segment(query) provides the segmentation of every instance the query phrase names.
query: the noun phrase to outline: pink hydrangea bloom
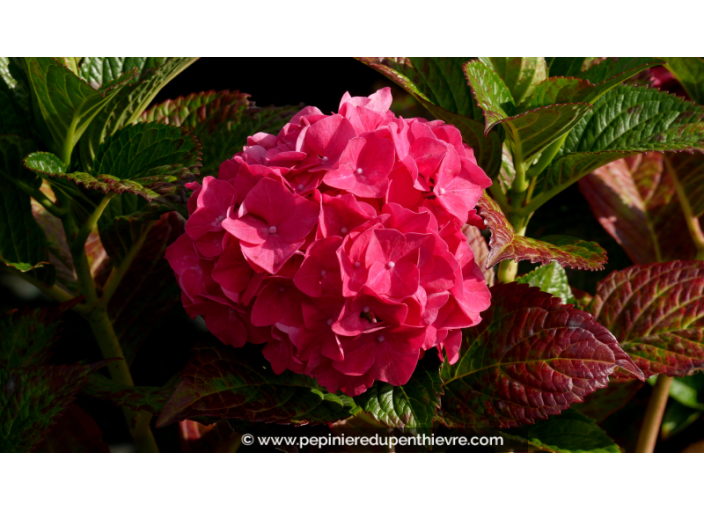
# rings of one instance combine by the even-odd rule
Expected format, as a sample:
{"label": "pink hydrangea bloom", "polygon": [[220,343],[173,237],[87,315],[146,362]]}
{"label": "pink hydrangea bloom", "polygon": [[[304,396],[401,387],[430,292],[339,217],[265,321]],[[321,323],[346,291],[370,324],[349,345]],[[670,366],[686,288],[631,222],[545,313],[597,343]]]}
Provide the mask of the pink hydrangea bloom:
{"label": "pink hydrangea bloom", "polygon": [[221,164],[218,178],[206,177],[201,185],[192,184],[186,233],[168,248],[166,255],[181,285],[183,305],[190,316],[202,315],[209,330],[224,343],[238,348],[246,343],[265,344],[262,352],[276,373],[290,370],[316,378],[323,387],[356,397],[378,380],[397,386],[407,383],[424,352],[434,348],[451,363],[457,362],[462,337],[460,329],[476,325],[491,296],[461,229],[464,224],[483,225],[474,208],[484,189],[491,184],[456,128],[441,121],[396,118],[389,109],[392,101],[390,89],[383,89],[366,98],[343,95],[338,114],[325,115],[313,106],[302,109],[277,135],[258,133],[249,137],[243,151]]}

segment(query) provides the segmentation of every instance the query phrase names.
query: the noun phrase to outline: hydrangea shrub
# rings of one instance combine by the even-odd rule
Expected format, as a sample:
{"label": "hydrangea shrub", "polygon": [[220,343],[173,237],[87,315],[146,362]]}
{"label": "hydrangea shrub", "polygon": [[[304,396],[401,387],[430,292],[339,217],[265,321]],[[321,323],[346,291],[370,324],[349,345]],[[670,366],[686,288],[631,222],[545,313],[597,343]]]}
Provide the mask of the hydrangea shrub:
{"label": "hydrangea shrub", "polygon": [[[344,94],[336,114],[313,107],[258,107],[239,91],[201,92],[151,105],[160,89],[195,60],[191,58],[0,58],[0,272],[31,283],[57,304],[11,311],[0,318],[0,451],[108,451],[100,427],[84,403],[102,399],[122,408],[136,451],[159,451],[151,425],[178,433],[183,451],[233,451],[245,433],[272,437],[296,425],[295,434],[360,434],[370,430],[393,434],[500,435],[514,451],[653,451],[656,444],[686,429],[701,414],[704,391],[704,246],[701,174],[704,145],[704,62],[697,58],[359,58],[400,87],[404,98],[396,104],[388,87],[361,98]],[[599,222],[633,264],[612,265],[599,239],[569,237],[536,211],[576,182]],[[153,386],[134,385],[135,366],[161,371],[169,358],[181,363]],[[603,422],[633,398],[651,393],[642,425],[639,412]],[[642,430],[634,444],[606,433],[615,420]],[[80,328],[97,341],[100,355],[65,339]],[[180,339],[163,334],[169,320],[180,315],[189,328]],[[599,271],[611,265],[589,294],[578,271]],[[426,118],[397,115],[411,100],[427,111]],[[208,329],[198,333],[193,319],[200,316]]]}

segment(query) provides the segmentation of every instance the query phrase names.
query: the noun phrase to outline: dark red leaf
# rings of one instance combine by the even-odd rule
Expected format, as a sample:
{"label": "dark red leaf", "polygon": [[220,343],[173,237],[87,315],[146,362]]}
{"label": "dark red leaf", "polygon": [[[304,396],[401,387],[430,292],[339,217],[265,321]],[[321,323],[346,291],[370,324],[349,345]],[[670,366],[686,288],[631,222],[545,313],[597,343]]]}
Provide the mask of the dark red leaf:
{"label": "dark red leaf", "polygon": [[479,213],[484,219],[488,228],[491,232],[490,251],[486,267],[490,267],[504,260],[512,259],[516,261],[528,260],[533,263],[540,263],[544,265],[554,261],[565,267],[579,269],[598,270],[602,269],[607,260],[606,251],[594,242],[590,242],[567,236],[552,236],[539,240],[517,235],[513,227],[496,203],[485,194],[478,202]]}
{"label": "dark red leaf", "polygon": [[562,303],[560,299],[529,285],[512,283],[492,286],[492,306],[482,314],[482,322],[476,327],[465,330],[465,340],[460,351],[460,360],[454,365],[444,364],[441,375],[445,395],[442,399],[441,416],[448,425],[478,427],[516,427],[558,414],[596,390],[607,386],[609,377],[617,367],[641,379],[641,372],[620,347],[612,334],[589,314]]}
{"label": "dark red leaf", "polygon": [[[595,216],[605,229],[624,249],[634,263],[641,264],[678,259],[689,259],[695,255],[695,247],[690,238],[674,185],[664,165],[664,154],[651,153],[622,159],[601,167],[579,181],[580,190],[587,200]],[[680,164],[687,155],[674,154],[666,156]]]}
{"label": "dark red leaf", "polygon": [[202,343],[194,348],[192,356],[181,375],[181,382],[161,413],[157,422],[157,427],[199,416],[205,416],[292,424],[327,423],[346,418],[358,412],[359,408],[350,397],[330,393],[318,386],[313,378],[287,371],[279,375],[274,374],[257,346],[251,345],[238,349],[218,343]]}
{"label": "dark red leaf", "polygon": [[612,273],[598,284],[597,292],[591,303],[590,309],[597,321],[608,328],[618,339],[621,345],[647,377],[662,373],[672,376],[682,376],[689,375],[704,367],[704,261],[673,261],[632,267]]}

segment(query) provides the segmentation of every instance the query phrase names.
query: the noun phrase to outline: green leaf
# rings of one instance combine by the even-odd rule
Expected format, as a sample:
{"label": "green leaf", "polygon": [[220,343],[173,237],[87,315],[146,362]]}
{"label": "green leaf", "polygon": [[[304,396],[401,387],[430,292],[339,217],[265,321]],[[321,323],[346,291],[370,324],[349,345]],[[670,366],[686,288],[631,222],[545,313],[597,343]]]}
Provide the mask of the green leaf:
{"label": "green leaf", "polygon": [[31,138],[31,129],[26,117],[25,113],[16,102],[12,94],[10,89],[5,86],[4,83],[0,82],[0,135],[13,134],[25,138]]}
{"label": "green leaf", "polygon": [[663,60],[650,57],[612,57],[604,60],[586,70],[578,75],[578,78],[588,81],[597,86],[582,100],[593,103],[604,94],[619,84],[645,70],[652,67],[665,64]]}
{"label": "green leaf", "polygon": [[669,396],[682,405],[700,411],[704,411],[704,373],[698,373],[691,376],[673,378]]}
{"label": "green leaf", "polygon": [[[500,75],[479,61],[473,61],[466,64],[464,68],[469,83],[485,116],[485,133],[499,123],[503,126],[514,153],[519,160],[527,163],[531,162],[552,143],[568,132],[592,107],[588,104],[553,104],[519,113],[508,86],[501,80]],[[536,86],[531,85],[531,92]]]}
{"label": "green leaf", "polygon": [[[691,158],[691,163],[704,160],[697,152],[698,158],[685,153],[667,154],[649,153],[615,161],[597,169],[579,181],[580,190],[587,200],[595,216],[604,228],[624,249],[634,263],[641,264],[679,259],[693,259],[697,251],[688,232],[686,223],[670,173],[666,170],[666,159],[684,175],[686,168],[695,168],[685,162]],[[702,194],[689,193],[694,198]],[[696,189],[692,186],[687,186],[688,191]],[[697,172],[691,172],[692,176],[696,179]]]}
{"label": "green leaf", "polygon": [[448,59],[360,58],[361,62],[379,72],[409,92],[435,117],[455,126],[460,130],[464,141],[473,149],[479,166],[492,178],[499,174],[501,162],[501,150],[503,133],[494,132],[484,135],[484,123],[482,111],[477,107],[470,88],[467,85],[463,75],[462,64],[468,61],[470,57]]}
{"label": "green leaf", "polygon": [[134,72],[135,76],[131,80],[132,84],[141,82],[156,69],[163,65],[168,61],[168,57],[84,57],[81,63],[78,75],[90,84],[93,88],[98,89],[104,85],[122,77],[126,73]]}
{"label": "green leaf", "polygon": [[560,413],[592,392],[607,385],[609,376],[618,367],[640,379],[643,375],[619,346],[615,337],[587,313],[562,304],[561,300],[528,285],[512,283],[495,285],[490,289],[492,306],[481,314],[482,320],[479,325],[465,330],[458,361],[455,365],[443,364],[441,375],[445,394],[442,399],[441,417],[449,426],[490,427],[518,427]]}
{"label": "green leaf", "polygon": [[278,107],[256,108],[248,100],[248,94],[227,91],[215,92],[211,91],[191,94],[189,96],[167,101],[153,107],[142,115],[142,120],[184,127],[197,137],[202,146],[203,156],[201,175],[216,175],[221,163],[241,151],[247,142],[247,137],[258,132],[277,134],[280,130],[301,107]]}
{"label": "green leaf", "polygon": [[584,65],[585,57],[555,57],[551,58],[547,58],[546,60],[549,66],[549,76],[552,77],[558,76],[559,77],[565,77],[574,76],[580,73],[583,63]]}
{"label": "green leaf", "polygon": [[662,440],[667,440],[683,431],[698,420],[702,415],[701,411],[696,411],[691,409],[676,402],[670,402],[663,417],[661,429]]}
{"label": "green leaf", "polygon": [[654,151],[673,151],[699,149],[704,148],[704,109],[680,98],[653,89],[620,85],[604,95],[596,102],[592,111],[587,114],[567,136],[561,152],[545,173],[541,175],[542,182],[537,185],[545,191],[565,188],[597,168],[619,159],[640,153]]}
{"label": "green leaf", "polygon": [[586,269],[593,270],[602,269],[607,260],[606,251],[596,243],[582,240],[568,236],[548,236],[540,240],[517,235],[514,229],[497,204],[485,194],[478,202],[479,212],[491,233],[491,238],[489,242],[490,251],[486,266],[488,268],[504,260],[512,259],[516,261],[527,260],[533,263],[549,264],[554,260],[561,265],[578,269]]}
{"label": "green leaf", "polygon": [[620,453],[619,449],[612,439],[597,425],[595,421],[570,408],[557,416],[552,416],[548,420],[503,433],[505,437],[524,443],[543,451],[559,453]]}
{"label": "green leaf", "polygon": [[[109,136],[115,133],[118,129],[136,122],[165,85],[197,59],[192,57],[172,57],[165,60],[161,58],[148,57],[144,58],[125,59],[121,64],[125,72],[134,72],[135,76],[114,96],[103,110],[91,123],[80,143],[81,162],[86,169],[91,169],[100,144]],[[108,57],[98,57],[83,63],[81,72],[93,77],[113,77],[112,62]],[[116,63],[114,69],[119,69],[120,65]],[[134,66],[131,71],[128,66]]]}
{"label": "green leaf", "polygon": [[332,394],[318,386],[313,378],[288,371],[275,375],[257,346],[250,345],[237,349],[218,343],[200,344],[194,348],[192,356],[181,375],[182,381],[158,418],[157,426],[161,427],[177,421],[199,416],[207,416],[284,424],[327,423],[350,417],[360,411],[353,399],[341,394]]}
{"label": "green leaf", "polygon": [[[4,181],[0,189],[0,264],[4,264],[24,272],[34,270],[48,264],[46,236],[33,217],[29,196],[23,189],[38,189],[40,181],[22,166],[22,158],[33,149],[33,143],[15,136],[5,135],[0,137],[0,174]],[[46,268],[35,271],[35,275],[46,283],[51,283],[54,273]]]}
{"label": "green leaf", "polygon": [[515,280],[519,283],[524,283],[560,298],[564,304],[577,304],[570,287],[564,268],[556,262],[551,263],[537,268],[531,272],[521,276]]}
{"label": "green leaf", "polygon": [[183,184],[195,179],[200,162],[200,148],[196,140],[178,127],[152,123],[143,123],[123,128],[105,140],[96,156],[92,173],[68,171],[58,158],[48,153],[33,154],[24,161],[28,168],[65,187],[67,181],[104,193],[110,192],[135,194],[149,201],[155,201],[181,209],[185,217],[185,204],[187,197]]}
{"label": "green leaf", "polygon": [[42,366],[6,369],[0,367],[0,443],[0,452],[23,452],[28,451],[41,440],[61,413],[74,399],[77,392],[85,382],[88,374],[106,365],[109,360],[87,365],[76,364],[72,365]]}
{"label": "green leaf", "polygon": [[27,72],[33,92],[33,99],[51,138],[50,146],[54,152],[68,156],[93,119],[119,91],[126,84],[126,80],[119,83],[112,83],[106,89],[96,90],[56,59],[46,57],[26,59]]}
{"label": "green leaf", "polygon": [[15,87],[17,83],[13,77],[9,69],[10,61],[10,57],[0,57],[0,78],[8,89],[11,89]]}
{"label": "green leaf", "polygon": [[704,60],[700,57],[664,57],[667,63],[667,67],[682,85],[690,98],[700,104],[704,103]]}
{"label": "green leaf", "polygon": [[516,108],[514,100],[509,89],[496,72],[479,61],[470,61],[465,64],[463,68],[467,79],[478,104],[484,113],[486,134],[495,126],[516,113]]}
{"label": "green leaf", "polygon": [[515,104],[521,104],[527,97],[531,96],[536,86],[547,78],[547,65],[543,57],[480,57],[481,62],[494,71],[509,90],[514,100]]}
{"label": "green leaf", "polygon": [[678,377],[689,375],[704,368],[704,261],[674,261],[632,267],[612,273],[597,285],[597,292],[589,307],[595,318],[618,338],[621,345],[647,377],[661,373]]}
{"label": "green leaf", "polygon": [[174,392],[177,383],[176,379],[161,387],[133,386],[122,385],[100,374],[91,374],[81,392],[94,398],[107,400],[120,407],[129,407],[136,410],[143,410],[155,415],[160,413],[166,403]]}
{"label": "green leaf", "polygon": [[442,386],[439,373],[439,364],[431,362],[436,360],[429,360],[427,355],[418,365],[410,380],[404,386],[394,386],[377,380],[373,386],[364,393],[354,398],[355,403],[365,411],[369,413],[377,420],[391,427],[428,430],[432,428],[437,410],[440,406],[440,396],[442,392]]}

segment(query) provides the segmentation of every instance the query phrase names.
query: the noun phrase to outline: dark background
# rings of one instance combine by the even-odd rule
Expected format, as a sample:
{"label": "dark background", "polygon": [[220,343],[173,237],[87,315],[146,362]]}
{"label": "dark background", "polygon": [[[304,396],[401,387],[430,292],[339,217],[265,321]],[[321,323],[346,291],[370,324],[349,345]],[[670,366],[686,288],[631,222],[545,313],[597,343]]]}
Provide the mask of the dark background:
{"label": "dark background", "polygon": [[[318,106],[325,114],[337,110],[341,96],[348,90],[352,96],[365,96],[382,87],[392,86],[395,99],[405,108],[404,116],[428,115],[417,107],[407,95],[376,72],[351,58],[287,59],[283,58],[203,58],[193,64],[164,88],[156,98],[154,103],[205,90],[237,90],[248,93],[258,106],[303,104]],[[537,212],[529,225],[527,235],[535,237],[558,234],[569,235],[597,242],[609,253],[609,262],[606,270],[598,272],[568,270],[570,284],[593,294],[597,282],[612,271],[630,266],[630,261],[618,244],[608,235],[594,218],[587,203],[575,185],[550,201]],[[199,322],[190,320],[178,304],[160,322],[139,352],[132,368],[135,385],[162,385],[185,365],[190,347],[209,334]],[[68,320],[57,349],[56,362],[71,362],[77,359],[101,360],[101,355],[81,317],[76,314],[68,314]],[[129,436],[120,411],[109,403],[81,396],[77,402],[92,414],[104,432],[104,439],[113,446],[129,442]],[[634,427],[640,420],[651,389],[647,384],[627,408],[614,415],[603,424],[614,439],[632,449],[635,441]],[[28,284],[0,273],[0,312],[24,306],[44,305],[52,302]],[[664,444],[658,444],[661,450],[680,451],[693,440],[691,435],[703,436],[701,421]],[[177,426],[173,425],[156,431],[157,440],[164,451],[179,451]],[[519,274],[531,270],[530,264],[521,262]],[[288,426],[286,434],[293,433]]]}

